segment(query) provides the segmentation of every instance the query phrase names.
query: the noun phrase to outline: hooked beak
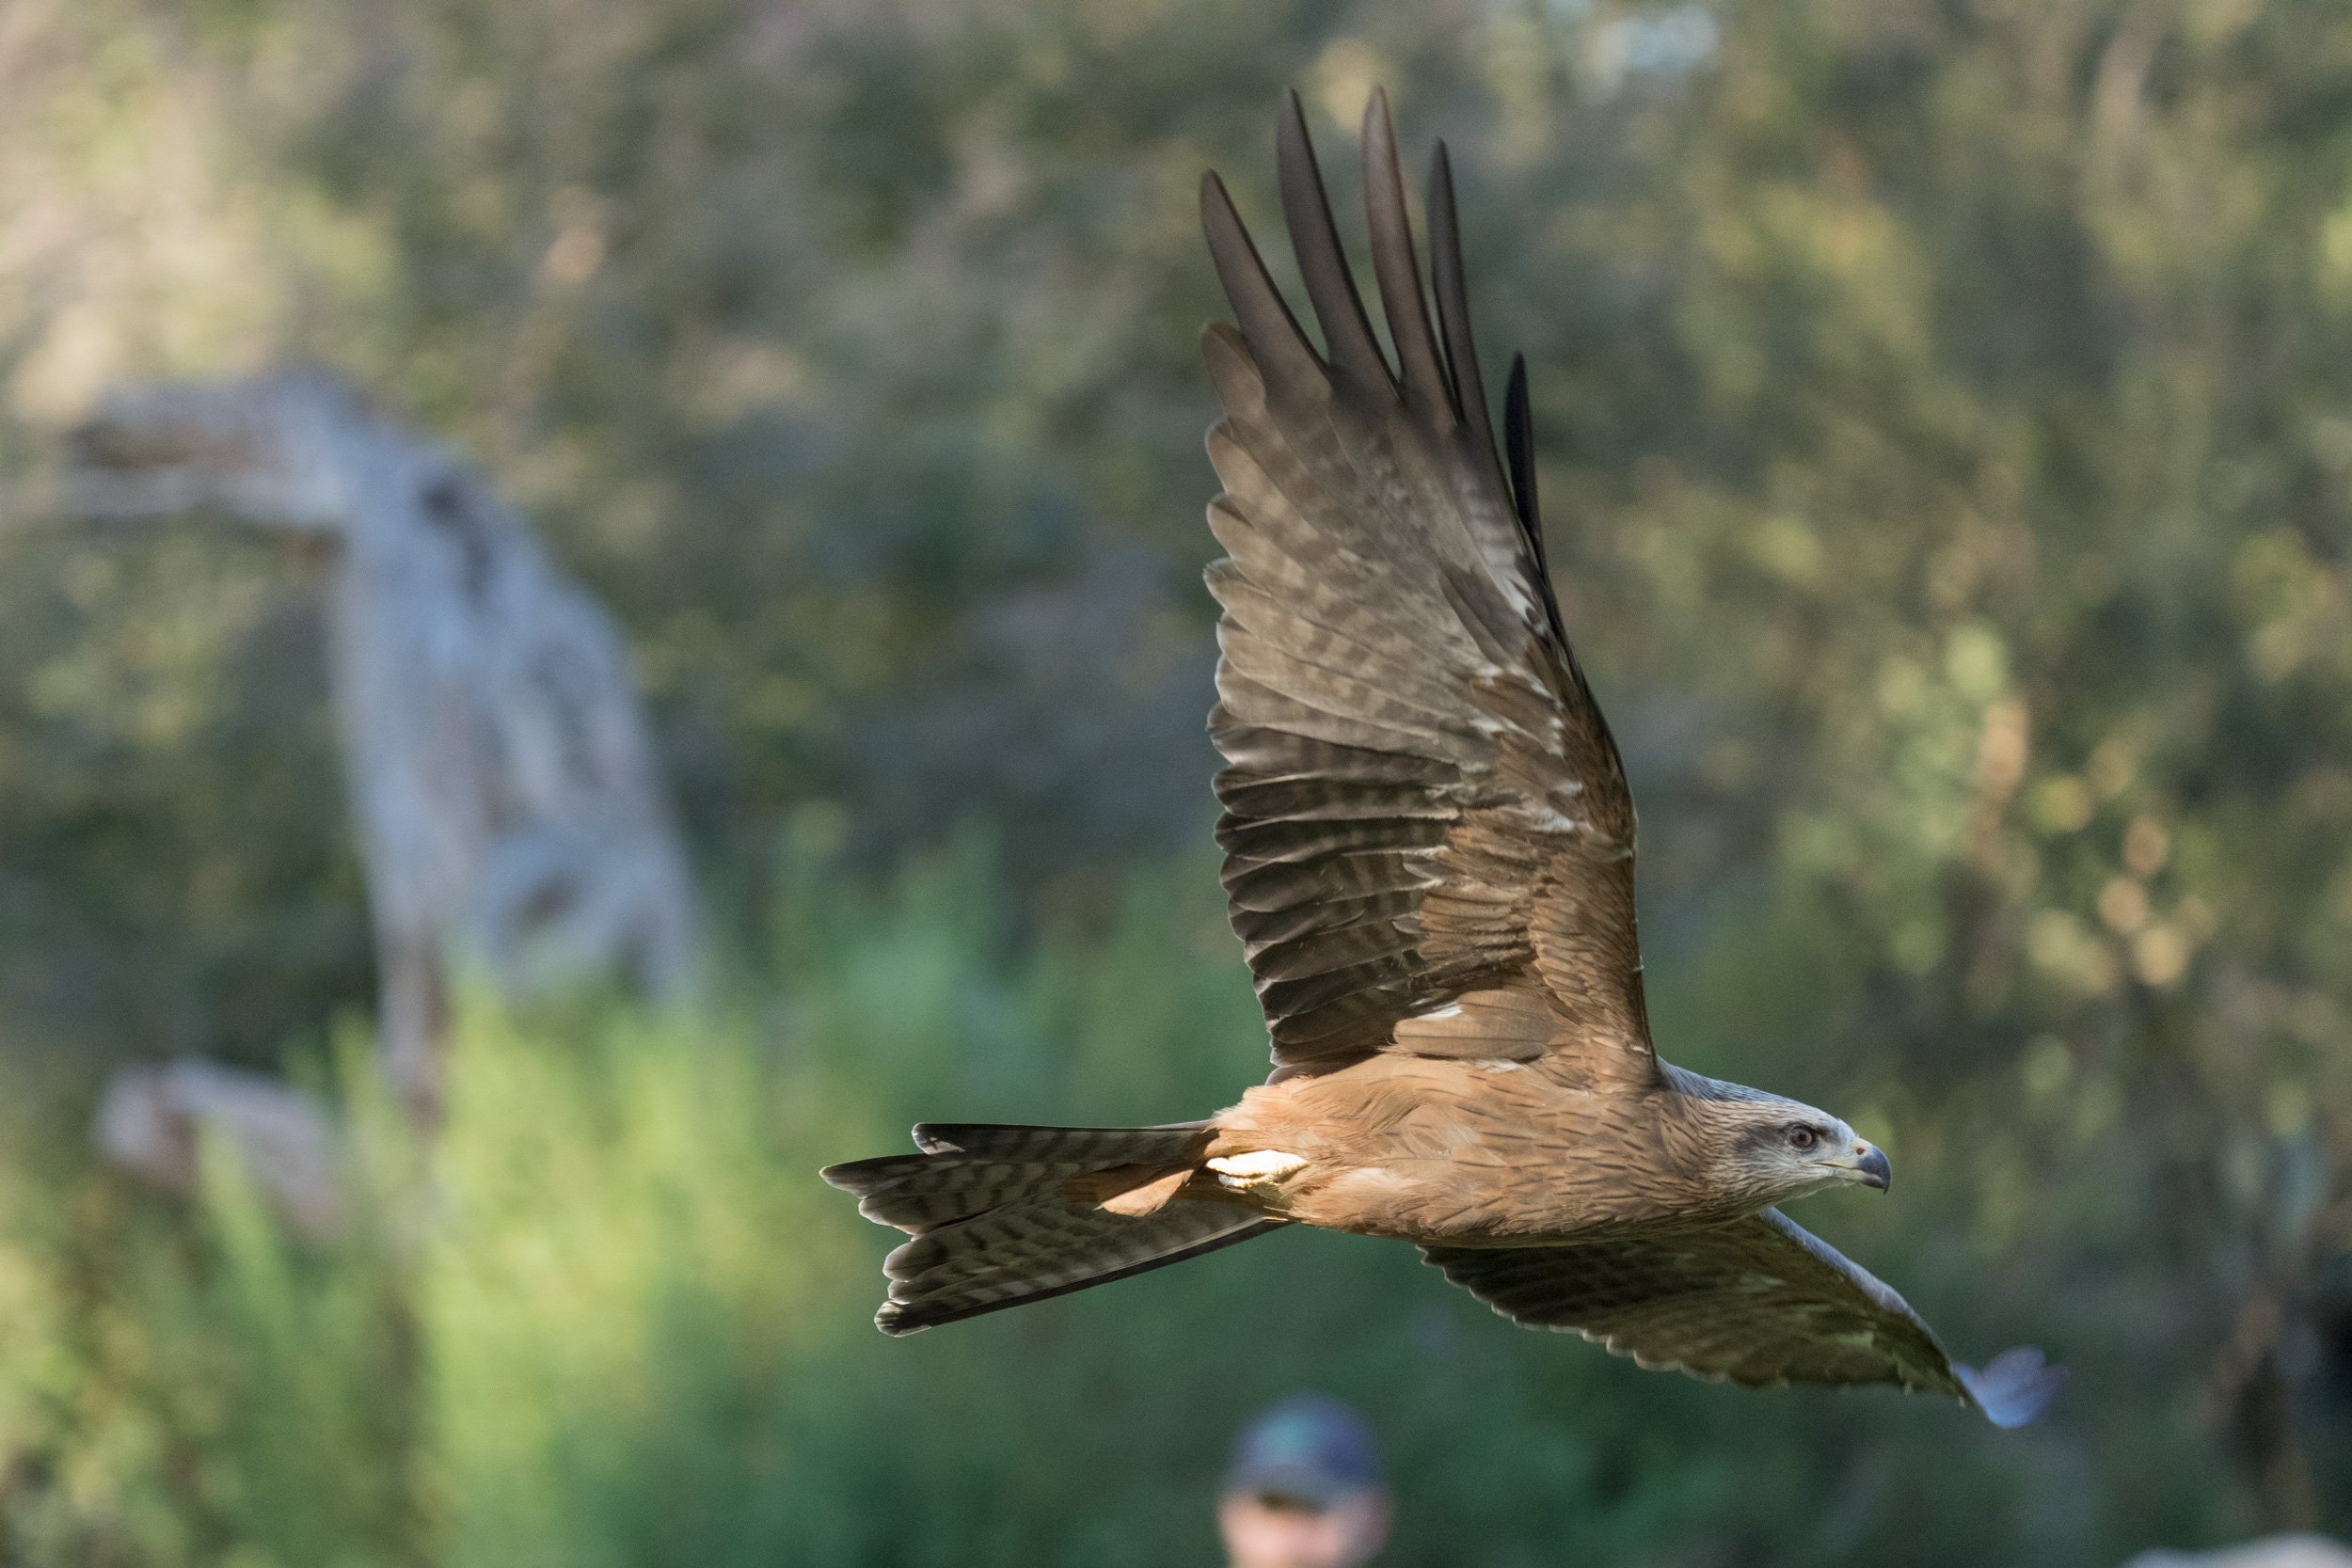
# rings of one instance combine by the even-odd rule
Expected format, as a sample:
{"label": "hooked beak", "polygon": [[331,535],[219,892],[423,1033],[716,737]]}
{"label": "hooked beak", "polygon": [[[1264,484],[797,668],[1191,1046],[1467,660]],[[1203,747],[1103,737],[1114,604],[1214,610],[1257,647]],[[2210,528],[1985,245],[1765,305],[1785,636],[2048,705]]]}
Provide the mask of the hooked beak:
{"label": "hooked beak", "polygon": [[1852,1156],[1828,1162],[1835,1169],[1851,1174],[1847,1179],[1872,1186],[1883,1192],[1889,1191],[1891,1183],[1891,1166],[1885,1155],[1875,1147],[1857,1141]]}

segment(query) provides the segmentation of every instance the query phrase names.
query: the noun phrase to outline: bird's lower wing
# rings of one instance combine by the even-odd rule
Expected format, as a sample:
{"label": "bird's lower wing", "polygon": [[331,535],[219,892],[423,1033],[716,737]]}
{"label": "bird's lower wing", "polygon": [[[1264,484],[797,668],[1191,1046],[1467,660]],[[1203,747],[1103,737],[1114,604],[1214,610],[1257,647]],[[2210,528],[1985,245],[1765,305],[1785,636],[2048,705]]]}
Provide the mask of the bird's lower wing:
{"label": "bird's lower wing", "polygon": [[1772,1209],[1730,1225],[1670,1235],[1541,1248],[1423,1248],[1426,1259],[1504,1316],[1525,1325],[1576,1332],[1642,1364],[1748,1386],[1895,1384],[1971,1402],[1968,1386],[1925,1323],[1897,1292]]}

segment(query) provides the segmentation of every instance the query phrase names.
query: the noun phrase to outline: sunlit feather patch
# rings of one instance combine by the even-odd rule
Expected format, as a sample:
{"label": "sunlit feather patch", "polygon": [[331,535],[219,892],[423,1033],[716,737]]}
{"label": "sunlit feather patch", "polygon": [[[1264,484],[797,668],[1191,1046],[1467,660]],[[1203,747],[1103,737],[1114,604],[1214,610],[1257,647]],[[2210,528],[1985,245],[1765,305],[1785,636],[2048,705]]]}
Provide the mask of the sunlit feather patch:
{"label": "sunlit feather patch", "polygon": [[1541,1055],[1557,1031],[1545,996],[1531,988],[1512,987],[1466,992],[1442,1006],[1400,1020],[1395,1029],[1396,1049],[1411,1054],[1440,1057],[1534,1060]]}

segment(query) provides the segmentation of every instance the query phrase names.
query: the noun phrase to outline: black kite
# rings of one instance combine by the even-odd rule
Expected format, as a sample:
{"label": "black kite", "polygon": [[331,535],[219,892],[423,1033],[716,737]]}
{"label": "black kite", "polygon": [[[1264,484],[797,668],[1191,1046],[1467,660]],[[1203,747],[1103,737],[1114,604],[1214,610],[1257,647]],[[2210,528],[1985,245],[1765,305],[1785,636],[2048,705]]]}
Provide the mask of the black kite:
{"label": "black kite", "polygon": [[1216,778],[1225,887],[1271,1031],[1276,1072],[1210,1120],[1139,1130],[925,1124],[913,1133],[922,1153],[834,1165],[825,1179],[860,1196],[863,1214],[913,1235],[889,1259],[880,1327],[898,1335],[1131,1275],[1299,1223],[1412,1243],[1449,1277],[1520,1323],[1579,1332],[1643,1363],[1749,1385],[1889,1383],[1959,1398],[2006,1426],[2037,1415],[2061,1376],[2030,1349],[2008,1353],[1981,1373],[1955,1364],[1899,1294],[1785,1218],[1774,1205],[1843,1182],[1888,1186],[1887,1158],[1826,1111],[1673,1067],[1654,1053],[1645,1017],[1634,911],[1634,810],[1615,745],[1572,654],[1544,562],[1523,362],[1510,375],[1500,458],[1470,338],[1450,172],[1440,145],[1427,198],[1436,320],[1425,302],[1386,101],[1367,108],[1363,146],[1373,264],[1398,364],[1391,368],[1356,293],[1295,95],[1277,143],[1283,213],[1327,351],[1302,334],[1214,174],[1200,193],[1209,247],[1240,327],[1210,326],[1204,353],[1226,413],[1207,442],[1223,488],[1208,517],[1227,554],[1207,574],[1223,612],[1213,737],[1229,765]]}

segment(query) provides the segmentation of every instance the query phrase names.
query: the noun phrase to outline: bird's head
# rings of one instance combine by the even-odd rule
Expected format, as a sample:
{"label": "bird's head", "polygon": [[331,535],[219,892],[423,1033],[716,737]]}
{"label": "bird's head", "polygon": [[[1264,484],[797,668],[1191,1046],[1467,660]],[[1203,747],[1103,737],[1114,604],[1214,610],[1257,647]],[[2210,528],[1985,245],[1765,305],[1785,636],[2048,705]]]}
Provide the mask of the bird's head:
{"label": "bird's head", "polygon": [[1850,1181],[1887,1191],[1892,1172],[1885,1155],[1836,1117],[1800,1102],[1770,1097],[1725,1105],[1728,1139],[1723,1153],[1732,1180],[1743,1192],[1775,1204]]}

